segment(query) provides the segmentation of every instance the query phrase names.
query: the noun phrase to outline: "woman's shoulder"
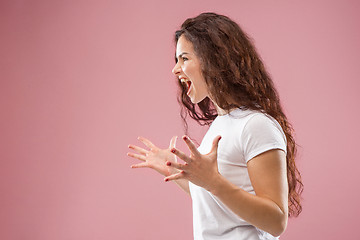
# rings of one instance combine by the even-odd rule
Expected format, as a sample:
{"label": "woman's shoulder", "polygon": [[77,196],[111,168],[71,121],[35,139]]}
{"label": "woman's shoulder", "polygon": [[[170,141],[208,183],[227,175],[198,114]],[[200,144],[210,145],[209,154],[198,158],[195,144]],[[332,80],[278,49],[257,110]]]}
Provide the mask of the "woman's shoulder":
{"label": "woman's shoulder", "polygon": [[277,122],[273,117],[266,113],[259,110],[247,109],[238,108],[234,110],[233,110],[227,114],[222,116],[218,116],[221,118],[221,117],[230,119],[237,120],[237,119],[242,121],[249,122],[259,123],[264,122],[273,122],[277,123]]}
{"label": "woman's shoulder", "polygon": [[276,132],[281,135],[286,139],[284,132],[277,120],[268,114],[264,112],[256,110],[248,109],[243,109],[239,108],[229,113],[227,117],[228,121],[223,122],[227,125],[231,125],[232,131],[238,131],[239,129],[242,136],[247,135],[259,134],[259,137],[268,134],[272,135]]}
{"label": "woman's shoulder", "polygon": [[277,129],[282,132],[281,126],[274,118],[267,114],[263,112],[255,110],[238,108],[234,110],[227,114],[219,116],[215,119],[211,125],[210,129],[218,129],[224,131],[229,131],[236,135],[241,134],[245,131],[263,131],[267,129]]}
{"label": "woman's shoulder", "polygon": [[257,129],[265,127],[274,127],[279,129],[282,130],[280,125],[278,122],[278,121],[268,114],[267,113],[259,112],[258,112],[255,111],[248,115],[246,126],[247,128],[251,127],[252,128]]}
{"label": "woman's shoulder", "polygon": [[265,138],[271,139],[275,141],[274,139],[278,139],[280,142],[279,138],[280,139],[284,140],[285,146],[287,141],[286,136],[281,126],[276,119],[275,119],[271,116],[265,113],[259,112],[250,115],[245,124],[244,127],[242,134],[243,137],[247,138],[262,139],[260,138],[267,139]]}
{"label": "woman's shoulder", "polygon": [[236,108],[238,109],[233,110],[224,116],[224,118],[233,119],[231,120],[248,121],[254,117],[259,118],[267,118],[268,116],[267,114],[257,110]]}

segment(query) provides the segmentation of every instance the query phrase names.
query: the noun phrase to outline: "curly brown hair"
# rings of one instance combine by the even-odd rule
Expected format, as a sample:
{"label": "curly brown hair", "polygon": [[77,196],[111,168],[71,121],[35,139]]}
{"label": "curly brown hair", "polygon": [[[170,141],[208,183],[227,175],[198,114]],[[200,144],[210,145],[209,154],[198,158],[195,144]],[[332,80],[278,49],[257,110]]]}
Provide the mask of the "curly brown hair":
{"label": "curly brown hair", "polygon": [[[282,128],[286,136],[287,142],[287,175],[289,190],[289,216],[298,216],[302,210],[300,196],[303,190],[303,186],[300,173],[295,164],[295,158],[297,147],[293,136],[294,131],[282,109],[279,97],[272,80],[266,69],[249,36],[241,29],[239,25],[226,16],[213,13],[203,13],[196,17],[187,19],[181,26],[181,29],[175,32],[175,45],[182,35],[193,44],[194,50],[201,63],[201,70],[208,88],[212,100],[214,100],[219,107],[229,112],[231,110],[235,108],[256,110],[268,114],[278,121]],[[193,104],[187,95],[187,88],[178,80],[180,91],[178,99],[182,106],[181,115],[187,133],[188,126],[186,120],[188,114],[201,125],[209,125],[218,115],[215,107],[211,100],[207,98],[197,104]]]}

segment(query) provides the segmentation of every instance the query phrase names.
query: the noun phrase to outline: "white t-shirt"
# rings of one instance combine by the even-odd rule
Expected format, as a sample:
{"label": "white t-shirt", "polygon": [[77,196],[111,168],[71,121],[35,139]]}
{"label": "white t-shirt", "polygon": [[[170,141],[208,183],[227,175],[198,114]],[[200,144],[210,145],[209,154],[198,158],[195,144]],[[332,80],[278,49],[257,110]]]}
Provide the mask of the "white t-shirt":
{"label": "white t-shirt", "polygon": [[[256,111],[236,109],[228,114],[219,116],[213,121],[202,142],[198,149],[200,153],[205,154],[210,152],[214,138],[219,135],[223,138],[219,141],[217,161],[220,174],[226,178],[231,182],[251,194],[255,194],[254,190],[250,181],[247,168],[247,162],[256,156],[266,151],[273,149],[280,149],[286,152],[286,138],[281,127],[278,122],[271,117],[265,114]],[[192,199],[193,213],[193,230],[195,240],[213,240],[217,239],[226,240],[238,240],[278,239],[246,222],[233,212],[218,199],[213,195],[204,189],[190,182],[189,184]]]}

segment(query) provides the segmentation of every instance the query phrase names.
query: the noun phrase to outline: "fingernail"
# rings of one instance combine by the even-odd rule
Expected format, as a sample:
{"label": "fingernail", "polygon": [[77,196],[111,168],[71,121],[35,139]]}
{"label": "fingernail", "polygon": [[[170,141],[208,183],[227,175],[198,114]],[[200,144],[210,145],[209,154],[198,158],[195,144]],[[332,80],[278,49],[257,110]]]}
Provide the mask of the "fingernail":
{"label": "fingernail", "polygon": [[171,152],[174,153],[177,151],[174,149],[172,149]]}
{"label": "fingernail", "polygon": [[167,166],[171,166],[171,162],[167,162],[166,164]]}
{"label": "fingernail", "polygon": [[169,180],[170,179],[165,179],[165,182],[168,182]]}
{"label": "fingernail", "polygon": [[185,141],[189,139],[187,138],[189,137],[185,136],[183,138]]}
{"label": "fingernail", "polygon": [[219,140],[222,138],[220,135]]}

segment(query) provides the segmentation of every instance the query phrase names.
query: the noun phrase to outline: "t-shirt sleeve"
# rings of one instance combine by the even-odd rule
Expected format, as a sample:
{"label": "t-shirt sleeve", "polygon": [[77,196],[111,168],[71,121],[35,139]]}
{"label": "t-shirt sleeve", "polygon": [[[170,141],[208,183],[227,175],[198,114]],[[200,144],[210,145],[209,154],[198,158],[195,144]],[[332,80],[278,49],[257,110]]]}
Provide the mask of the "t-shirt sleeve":
{"label": "t-shirt sleeve", "polygon": [[241,143],[246,163],[250,160],[260,154],[273,149],[282,149],[286,154],[286,138],[281,127],[277,121],[272,118],[267,116],[263,114],[256,114],[250,118],[244,127],[241,137]]}

